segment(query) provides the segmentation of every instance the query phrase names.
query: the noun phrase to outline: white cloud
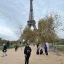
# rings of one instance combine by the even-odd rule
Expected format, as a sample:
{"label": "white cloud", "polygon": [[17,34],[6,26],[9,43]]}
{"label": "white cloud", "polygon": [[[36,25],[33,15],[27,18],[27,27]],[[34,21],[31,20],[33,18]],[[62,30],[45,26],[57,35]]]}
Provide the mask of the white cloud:
{"label": "white cloud", "polygon": [[6,36],[11,35],[14,33],[8,29],[8,28],[0,26],[0,33],[4,35],[8,35]]}
{"label": "white cloud", "polygon": [[[6,38],[4,39],[14,40],[12,39],[17,39],[16,34],[15,36],[15,32],[13,32],[13,29],[14,31],[18,24],[24,25],[21,27],[25,27],[27,24],[27,23],[29,16],[29,11],[30,5],[29,7],[30,3],[30,0],[0,0],[0,36]],[[64,0],[47,0],[49,1],[45,0],[41,1],[43,0],[34,0],[33,2],[34,14],[34,18],[36,22],[37,25],[39,19],[43,17],[44,15],[49,13],[53,11],[54,12],[58,12],[58,14],[60,14],[63,18],[61,19],[63,19],[62,21],[64,24],[63,20],[64,21],[63,17],[64,18],[64,11],[63,13],[64,9],[64,6],[63,8],[64,4]],[[59,37],[64,35],[59,34],[60,36]]]}
{"label": "white cloud", "polygon": [[64,38],[64,31],[61,31],[57,32],[58,37],[60,38]]}
{"label": "white cloud", "polygon": [[[12,32],[9,28],[1,26],[0,27],[0,34],[4,36],[4,39],[9,40],[15,40],[19,38],[13,33],[15,32]],[[1,36],[0,35],[0,37],[1,37]]]}

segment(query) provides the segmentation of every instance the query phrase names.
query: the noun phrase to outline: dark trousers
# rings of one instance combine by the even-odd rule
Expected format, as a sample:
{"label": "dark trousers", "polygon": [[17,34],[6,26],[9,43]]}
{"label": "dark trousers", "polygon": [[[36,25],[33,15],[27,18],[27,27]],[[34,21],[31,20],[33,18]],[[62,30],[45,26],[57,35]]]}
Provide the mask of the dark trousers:
{"label": "dark trousers", "polygon": [[48,55],[48,51],[46,49],[45,51],[46,55]]}
{"label": "dark trousers", "polygon": [[29,64],[29,57],[25,57],[25,64]]}
{"label": "dark trousers", "polygon": [[15,48],[15,50],[16,52],[18,48]]}

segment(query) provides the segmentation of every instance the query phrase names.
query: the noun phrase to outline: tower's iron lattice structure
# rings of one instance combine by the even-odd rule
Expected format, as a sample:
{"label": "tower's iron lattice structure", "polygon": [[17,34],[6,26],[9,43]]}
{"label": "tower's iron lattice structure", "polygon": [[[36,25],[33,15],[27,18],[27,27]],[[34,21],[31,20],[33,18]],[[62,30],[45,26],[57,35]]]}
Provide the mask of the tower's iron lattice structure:
{"label": "tower's iron lattice structure", "polygon": [[33,26],[34,29],[36,29],[36,24],[35,26],[36,23],[34,19],[33,12],[33,0],[30,0],[30,9],[29,16],[29,20],[27,22],[29,27]]}

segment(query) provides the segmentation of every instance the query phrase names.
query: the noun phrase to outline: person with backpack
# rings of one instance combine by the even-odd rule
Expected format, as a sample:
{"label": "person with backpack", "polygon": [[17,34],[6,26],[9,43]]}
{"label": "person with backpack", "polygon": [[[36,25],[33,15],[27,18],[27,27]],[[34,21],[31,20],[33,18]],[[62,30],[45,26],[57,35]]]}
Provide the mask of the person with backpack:
{"label": "person with backpack", "polygon": [[27,44],[24,49],[25,59],[25,64],[29,64],[29,60],[31,53],[32,49],[31,51],[31,47],[29,47],[29,44]]}

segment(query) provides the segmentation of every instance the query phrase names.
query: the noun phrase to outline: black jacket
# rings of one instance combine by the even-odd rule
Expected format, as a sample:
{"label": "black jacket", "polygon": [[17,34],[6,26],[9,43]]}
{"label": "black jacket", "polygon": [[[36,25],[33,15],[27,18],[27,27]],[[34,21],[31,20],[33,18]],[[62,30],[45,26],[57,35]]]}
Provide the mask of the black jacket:
{"label": "black jacket", "polygon": [[28,45],[28,47],[25,47],[24,51],[24,55],[25,53],[29,58],[31,54],[31,49]]}
{"label": "black jacket", "polygon": [[7,47],[8,46],[4,45],[2,51],[5,52],[7,51]]}

